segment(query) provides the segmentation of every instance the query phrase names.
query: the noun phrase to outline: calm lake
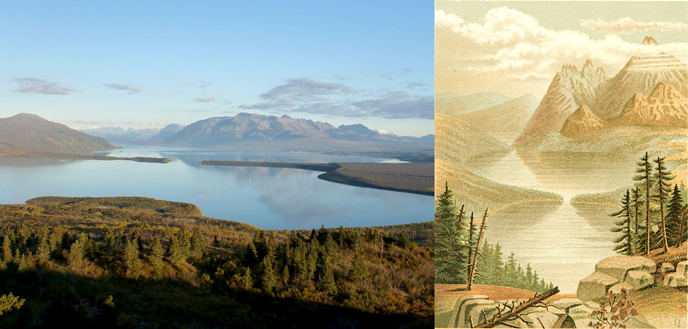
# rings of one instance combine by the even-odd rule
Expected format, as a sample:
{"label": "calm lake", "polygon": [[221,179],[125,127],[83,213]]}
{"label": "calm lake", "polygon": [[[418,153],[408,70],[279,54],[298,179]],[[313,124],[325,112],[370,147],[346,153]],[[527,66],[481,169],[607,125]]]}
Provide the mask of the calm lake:
{"label": "calm lake", "polygon": [[575,293],[579,281],[594,271],[595,264],[604,258],[617,255],[612,249],[614,245],[612,240],[619,234],[609,232],[617,219],[607,216],[618,208],[595,205],[571,205],[570,200],[574,195],[610,191],[632,184],[636,159],[631,157],[610,157],[595,155],[545,154],[518,154],[513,152],[507,155],[481,157],[469,161],[466,168],[477,174],[500,183],[558,193],[564,197],[564,204],[540,203],[522,204],[506,208],[488,217],[486,239],[489,244],[500,243],[505,260],[513,251],[518,262],[524,267],[529,263],[542,279],[553,283],[564,293]]}
{"label": "calm lake", "polygon": [[197,204],[205,216],[242,222],[266,229],[309,229],[322,227],[336,227],[379,226],[431,221],[434,217],[433,197],[350,186],[324,181],[316,177],[322,173],[296,169],[205,166],[198,164],[203,160],[269,161],[280,162],[392,162],[396,160],[367,157],[327,155],[303,152],[268,153],[251,153],[210,149],[127,146],[123,149],[96,153],[120,157],[167,157],[173,161],[165,164],[124,161],[20,159],[0,160],[0,203],[22,203],[31,198],[42,196],[139,196]]}

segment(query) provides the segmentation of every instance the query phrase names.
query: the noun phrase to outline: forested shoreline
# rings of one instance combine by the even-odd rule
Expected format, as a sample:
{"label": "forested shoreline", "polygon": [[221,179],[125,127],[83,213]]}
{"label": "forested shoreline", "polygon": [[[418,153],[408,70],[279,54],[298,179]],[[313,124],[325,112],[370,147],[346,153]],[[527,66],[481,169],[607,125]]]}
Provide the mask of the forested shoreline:
{"label": "forested shoreline", "polygon": [[0,205],[0,236],[2,240],[0,292],[9,302],[0,317],[1,327],[41,327],[65,324],[111,328],[195,327],[200,328],[243,327],[324,327],[351,324],[379,326],[428,325],[433,322],[433,261],[432,234],[425,223],[376,228],[323,228],[306,231],[266,231],[243,223],[202,217],[196,206],[187,204],[144,198],[78,198],[46,197],[29,200],[27,205]]}

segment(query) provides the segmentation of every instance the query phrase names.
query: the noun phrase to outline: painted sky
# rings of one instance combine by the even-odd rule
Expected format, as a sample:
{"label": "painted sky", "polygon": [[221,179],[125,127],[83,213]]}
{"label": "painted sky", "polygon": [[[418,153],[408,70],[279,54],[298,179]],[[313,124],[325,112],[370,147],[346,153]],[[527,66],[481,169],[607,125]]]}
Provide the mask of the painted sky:
{"label": "painted sky", "polygon": [[[482,2],[437,0],[436,5],[436,72],[435,85],[437,94],[446,93],[468,94],[487,91],[496,91],[511,97],[518,97],[528,93],[539,97],[543,96],[556,73],[560,71],[563,64],[573,64],[580,69],[588,58],[595,66],[602,66],[608,76],[614,76],[634,54],[664,52],[672,54],[688,64],[688,2],[626,2],[622,1],[604,2],[587,1],[583,2],[506,2],[492,1]],[[652,36],[660,45],[654,47],[640,46],[645,36]]]}
{"label": "painted sky", "polygon": [[433,35],[434,7],[429,1],[202,1],[5,1],[0,3],[0,87],[0,117],[8,117],[21,112],[33,113],[75,128],[118,126],[126,128],[159,128],[169,123],[186,124],[209,117],[230,116],[243,112],[299,117],[339,124],[362,123],[373,129],[383,129],[397,134],[418,136],[433,133]]}

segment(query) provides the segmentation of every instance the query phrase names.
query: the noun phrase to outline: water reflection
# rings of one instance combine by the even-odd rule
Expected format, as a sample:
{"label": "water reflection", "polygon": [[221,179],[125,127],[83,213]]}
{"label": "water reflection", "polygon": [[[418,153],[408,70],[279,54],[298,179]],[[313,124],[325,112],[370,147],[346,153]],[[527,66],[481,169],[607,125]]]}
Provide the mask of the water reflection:
{"label": "water reflection", "polygon": [[334,156],[302,153],[268,155],[259,153],[242,155],[232,151],[200,150],[185,148],[156,148],[139,146],[110,152],[110,155],[127,157],[138,156],[156,157],[164,156],[174,160],[168,164],[145,163],[126,161],[71,161],[24,159],[0,160],[0,181],[4,181],[0,193],[0,203],[23,203],[30,198],[47,195],[64,196],[142,196],[197,204],[206,216],[245,222],[265,229],[306,229],[321,227],[388,225],[427,221],[433,218],[433,198],[429,196],[353,187],[324,181],[317,178],[320,173],[299,169],[204,166],[196,164],[199,159],[308,162],[361,161],[383,161],[375,158]]}

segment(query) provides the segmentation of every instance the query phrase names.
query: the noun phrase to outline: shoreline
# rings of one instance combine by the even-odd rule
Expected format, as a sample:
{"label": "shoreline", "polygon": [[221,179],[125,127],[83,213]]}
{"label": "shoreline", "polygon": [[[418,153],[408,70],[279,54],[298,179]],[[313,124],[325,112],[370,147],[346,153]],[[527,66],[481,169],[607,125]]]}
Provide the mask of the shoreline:
{"label": "shoreline", "polygon": [[167,158],[143,157],[123,157],[103,156],[79,154],[61,153],[31,153],[27,154],[0,155],[0,160],[11,159],[53,159],[76,160],[90,160],[113,161],[119,160],[122,161],[128,161],[152,163],[168,163],[172,161]]}
{"label": "shoreline", "polygon": [[204,160],[199,163],[203,165],[280,168],[298,169],[325,172],[317,176],[321,180],[352,186],[385,190],[430,196],[434,196],[434,163],[301,163],[277,162],[218,161]]}

